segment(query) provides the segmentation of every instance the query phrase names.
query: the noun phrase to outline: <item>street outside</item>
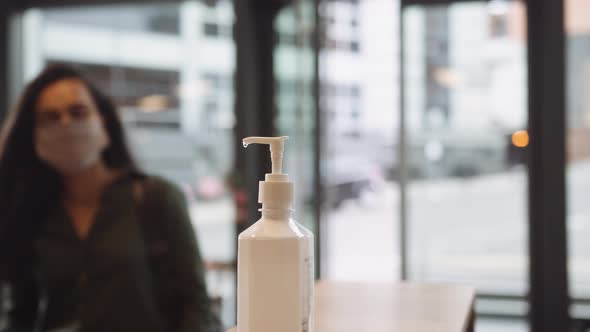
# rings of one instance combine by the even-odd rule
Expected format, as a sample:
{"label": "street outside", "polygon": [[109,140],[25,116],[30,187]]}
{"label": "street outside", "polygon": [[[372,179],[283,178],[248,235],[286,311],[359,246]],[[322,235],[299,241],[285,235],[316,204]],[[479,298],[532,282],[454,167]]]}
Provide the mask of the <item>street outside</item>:
{"label": "street outside", "polygon": [[[525,169],[521,168],[505,173],[468,178],[463,178],[415,181],[408,184],[408,259],[410,278],[416,280],[460,282],[477,286],[481,292],[522,293],[526,291],[527,275],[527,208],[527,178]],[[325,276],[330,279],[347,280],[394,280],[399,277],[400,268],[399,231],[399,186],[388,181],[377,193],[370,193],[360,200],[346,202],[339,209],[328,212],[323,224]],[[572,289],[575,295],[590,295],[590,242],[585,240],[590,236],[590,204],[586,203],[590,190],[590,162],[580,162],[570,166],[568,170],[568,234]]]}

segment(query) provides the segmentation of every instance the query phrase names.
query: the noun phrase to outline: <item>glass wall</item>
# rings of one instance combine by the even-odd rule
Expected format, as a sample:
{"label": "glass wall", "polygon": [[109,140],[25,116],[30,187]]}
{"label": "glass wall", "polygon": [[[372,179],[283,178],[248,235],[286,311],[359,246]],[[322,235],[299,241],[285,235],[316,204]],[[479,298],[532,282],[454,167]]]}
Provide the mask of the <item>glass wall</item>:
{"label": "glass wall", "polygon": [[233,76],[235,64],[235,48],[231,33],[234,17],[232,1],[221,0],[213,2],[189,1],[173,4],[118,5],[71,7],[29,10],[23,15],[22,26],[24,44],[22,70],[25,80],[30,79],[47,64],[64,63],[77,67],[115,100],[127,131],[129,141],[142,168],[149,173],[164,176],[182,188],[190,205],[190,212],[208,272],[209,291],[221,309],[222,318],[229,327],[235,320],[234,303],[235,283],[232,269],[235,258],[235,208],[231,194],[225,180],[233,165]]}
{"label": "glass wall", "polygon": [[[566,138],[567,146],[567,190],[569,261],[570,293],[573,298],[590,298],[590,250],[587,239],[590,234],[590,208],[588,203],[586,193],[590,192],[590,19],[590,2],[582,0],[566,0],[565,4],[566,56],[566,76],[567,134]],[[590,317],[586,311],[574,311],[575,316]]]}
{"label": "glass wall", "polygon": [[313,42],[315,23],[314,0],[297,0],[281,10],[275,21],[275,29],[277,36],[277,44],[274,51],[274,69],[276,77],[276,99],[277,115],[275,121],[275,127],[279,135],[289,136],[286,146],[285,162],[284,166],[291,179],[296,185],[296,193],[294,218],[313,232],[315,227],[314,212],[314,164],[315,108],[313,94],[314,65]]}
{"label": "glass wall", "polygon": [[322,279],[367,281],[376,280],[391,281],[399,278],[399,187],[397,181],[397,145],[399,117],[399,1],[383,0],[323,1],[320,8],[322,45],[320,53],[321,107],[322,126],[321,131],[322,148],[321,171],[321,184],[325,193],[325,200],[322,204]]}
{"label": "glass wall", "polygon": [[[527,124],[526,15],[524,3],[517,1],[491,1],[444,5],[408,7],[404,12],[404,67],[406,72],[404,86],[407,138],[407,165],[410,178],[407,189],[408,238],[409,248],[408,266],[411,279],[427,281],[452,281],[476,286],[479,293],[525,296],[527,289],[527,171],[524,158],[528,141]],[[526,308],[512,309],[502,306],[510,314],[526,314]]]}

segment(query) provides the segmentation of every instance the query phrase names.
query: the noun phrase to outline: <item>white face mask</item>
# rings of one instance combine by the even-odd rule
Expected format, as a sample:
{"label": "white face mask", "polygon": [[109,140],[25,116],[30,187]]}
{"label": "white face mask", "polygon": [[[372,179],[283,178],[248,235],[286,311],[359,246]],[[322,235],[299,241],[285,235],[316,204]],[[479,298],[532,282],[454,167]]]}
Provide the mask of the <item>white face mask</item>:
{"label": "white face mask", "polygon": [[109,142],[108,137],[101,121],[96,116],[82,121],[75,121],[67,124],[57,123],[46,126],[38,127],[36,131],[36,150],[38,157],[63,175],[74,174],[93,166],[100,160],[103,150],[108,146]]}

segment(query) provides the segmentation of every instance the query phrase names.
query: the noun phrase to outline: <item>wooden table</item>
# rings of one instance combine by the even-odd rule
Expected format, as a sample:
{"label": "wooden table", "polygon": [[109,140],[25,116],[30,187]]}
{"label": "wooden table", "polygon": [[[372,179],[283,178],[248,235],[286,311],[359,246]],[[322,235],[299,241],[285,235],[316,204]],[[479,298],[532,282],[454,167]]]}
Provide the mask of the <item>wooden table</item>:
{"label": "wooden table", "polygon": [[[446,284],[402,283],[346,283],[321,281],[315,287],[315,317],[314,332],[357,332],[361,331],[378,332],[474,332],[474,310],[475,290],[470,287]],[[236,328],[227,332],[238,332]]]}

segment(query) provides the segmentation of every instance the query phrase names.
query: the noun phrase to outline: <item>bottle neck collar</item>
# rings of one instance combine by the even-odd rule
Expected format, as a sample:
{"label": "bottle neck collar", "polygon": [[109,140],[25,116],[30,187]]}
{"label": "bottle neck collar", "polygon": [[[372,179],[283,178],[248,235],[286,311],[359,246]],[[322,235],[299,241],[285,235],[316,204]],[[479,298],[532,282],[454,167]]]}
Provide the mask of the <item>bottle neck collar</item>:
{"label": "bottle neck collar", "polygon": [[262,212],[262,216],[263,218],[274,219],[283,219],[287,220],[291,218],[293,210],[291,209],[276,209],[264,208],[258,210]]}

